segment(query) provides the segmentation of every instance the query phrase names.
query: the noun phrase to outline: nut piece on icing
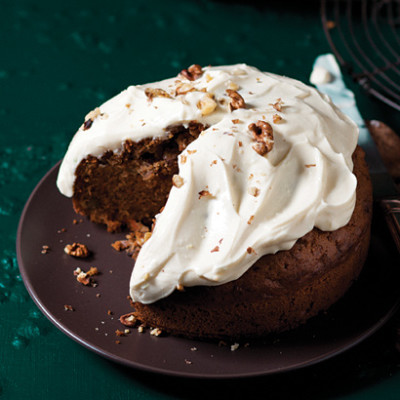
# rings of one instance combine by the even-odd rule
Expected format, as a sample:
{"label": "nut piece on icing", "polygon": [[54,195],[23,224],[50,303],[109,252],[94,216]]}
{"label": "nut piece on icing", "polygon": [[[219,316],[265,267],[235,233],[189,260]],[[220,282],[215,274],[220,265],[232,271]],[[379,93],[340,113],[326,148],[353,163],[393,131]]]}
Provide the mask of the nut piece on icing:
{"label": "nut piece on icing", "polygon": [[226,89],[226,92],[228,95],[232,100],[230,103],[230,110],[232,111],[241,108],[246,108],[246,106],[245,102],[243,98],[237,91],[230,89]]}
{"label": "nut piece on icing", "polygon": [[265,121],[260,120],[256,122],[258,123],[253,123],[248,126],[249,131],[252,133],[252,137],[256,142],[253,146],[254,150],[261,155],[265,154],[272,150],[274,142],[273,131],[272,127],[269,123]]}
{"label": "nut piece on icing", "polygon": [[216,109],[217,105],[211,94],[207,93],[206,93],[198,103],[197,106],[200,110],[202,115],[203,116],[211,114]]}
{"label": "nut piece on icing", "polygon": [[159,97],[170,98],[172,97],[164,90],[159,88],[152,89],[154,88],[146,88],[145,91],[146,96],[147,96],[150,101],[155,97]]}
{"label": "nut piece on icing", "polygon": [[193,64],[187,69],[183,69],[180,73],[182,76],[191,81],[193,81],[201,77],[203,73],[202,67],[198,64]]}
{"label": "nut piece on icing", "polygon": [[184,181],[182,177],[176,174],[174,176],[173,174],[172,181],[173,185],[178,188],[182,187],[184,183]]}

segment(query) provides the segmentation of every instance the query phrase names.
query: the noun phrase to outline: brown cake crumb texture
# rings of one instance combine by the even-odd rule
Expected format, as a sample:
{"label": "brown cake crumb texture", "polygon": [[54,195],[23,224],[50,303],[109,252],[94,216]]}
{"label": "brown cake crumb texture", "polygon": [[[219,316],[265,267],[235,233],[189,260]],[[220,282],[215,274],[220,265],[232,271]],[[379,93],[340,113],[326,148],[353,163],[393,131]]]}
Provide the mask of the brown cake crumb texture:
{"label": "brown cake crumb texture", "polygon": [[191,121],[186,128],[182,125],[168,127],[166,138],[144,139],[137,143],[128,140],[124,143],[121,151],[117,153],[109,151],[99,158],[90,155],[80,162],[75,173],[76,177],[74,185],[73,205],[76,212],[89,217],[91,221],[107,225],[107,230],[111,232],[118,231],[125,227],[131,230],[135,230],[135,224],[139,222],[150,227],[153,218],[164,205],[172,185],[172,177],[178,173],[178,156],[206,127],[196,121]]}

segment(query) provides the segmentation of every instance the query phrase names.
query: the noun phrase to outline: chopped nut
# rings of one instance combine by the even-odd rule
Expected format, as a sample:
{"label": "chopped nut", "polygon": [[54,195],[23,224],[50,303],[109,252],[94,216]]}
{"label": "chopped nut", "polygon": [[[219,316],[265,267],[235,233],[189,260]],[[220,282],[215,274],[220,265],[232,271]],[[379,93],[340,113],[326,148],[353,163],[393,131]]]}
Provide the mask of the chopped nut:
{"label": "chopped nut", "polygon": [[282,117],[280,115],[276,114],[274,114],[273,117],[273,123],[277,124],[281,122],[282,121]]}
{"label": "chopped nut", "polygon": [[113,315],[113,312],[111,310],[107,310],[107,314],[109,315]]}
{"label": "chopped nut", "polygon": [[260,189],[256,187],[253,186],[248,189],[248,193],[253,196],[256,197],[259,195],[260,191]]}
{"label": "chopped nut", "polygon": [[87,130],[90,129],[93,123],[94,119],[98,117],[101,113],[100,108],[97,107],[86,115],[85,120],[83,126],[83,130]]}
{"label": "chopped nut", "polygon": [[308,168],[312,167],[316,167],[316,164],[306,164],[305,167]]}
{"label": "chopped nut", "polygon": [[211,253],[215,252],[219,252],[219,250],[220,250],[218,245],[214,247],[211,251]]}
{"label": "chopped nut", "polygon": [[176,289],[179,291],[184,291],[184,286],[181,284],[177,284]]}
{"label": "chopped nut", "polygon": [[236,344],[231,345],[231,351],[236,351],[239,347],[239,343],[234,343]]}
{"label": "chopped nut", "polygon": [[151,236],[151,232],[149,232],[149,228],[146,226],[133,220],[130,220],[129,227],[135,230],[126,236],[126,240],[120,240],[113,243],[111,245],[115,250],[119,251],[124,250],[134,259],[136,259],[142,246]]}
{"label": "chopped nut", "polygon": [[86,286],[90,284],[90,279],[85,272],[81,271],[77,276],[77,280],[80,284],[81,283]]}
{"label": "chopped nut", "polygon": [[154,336],[158,336],[157,337],[161,335],[162,334],[162,330],[158,328],[155,328],[150,331],[150,335]]}
{"label": "chopped nut", "polygon": [[248,126],[248,128],[252,134],[253,139],[256,140],[256,144],[252,148],[261,155],[265,154],[272,150],[274,142],[273,131],[271,125],[267,122],[260,120],[256,122],[258,123],[253,123]]}
{"label": "chopped nut", "polygon": [[185,164],[187,160],[187,159],[186,155],[182,155],[181,154],[180,159],[181,164]]}
{"label": "chopped nut", "polygon": [[83,125],[83,130],[87,130],[90,129],[93,123],[93,120],[91,119],[89,119],[85,121]]}
{"label": "chopped nut", "polygon": [[226,91],[228,95],[232,100],[230,103],[230,110],[233,111],[240,108],[246,108],[246,106],[245,102],[243,98],[237,91],[229,89],[226,90]]}
{"label": "chopped nut", "polygon": [[129,313],[127,314],[121,315],[119,319],[122,324],[129,327],[135,326],[137,322],[137,320],[134,314],[135,313]]}
{"label": "chopped nut", "polygon": [[184,183],[184,181],[182,177],[176,174],[174,176],[173,174],[172,181],[173,185],[178,188],[182,187]]}
{"label": "chopped nut", "polygon": [[246,251],[247,251],[248,254],[255,253],[256,253],[254,249],[252,247],[248,247]]}
{"label": "chopped nut", "polygon": [[203,190],[198,193],[199,195],[199,199],[201,199],[203,197],[213,197],[213,195],[207,190]]}
{"label": "chopped nut", "polygon": [[74,311],[74,308],[70,305],[64,305],[64,310],[67,311]]}
{"label": "chopped nut", "polygon": [[73,273],[77,278],[76,278],[79,283],[81,283],[86,286],[90,284],[92,283],[92,287],[93,286],[97,286],[97,284],[91,282],[91,277],[98,274],[99,273],[96,267],[91,267],[89,271],[87,272],[82,271],[79,267],[75,269]]}
{"label": "chopped nut", "polygon": [[64,252],[69,255],[80,258],[84,258],[88,256],[90,254],[86,245],[74,242],[71,246],[71,244],[67,244],[64,249]]}
{"label": "chopped nut", "polygon": [[253,215],[252,214],[247,222],[247,224],[249,224],[250,225],[254,219],[255,216]]}
{"label": "chopped nut", "polygon": [[119,251],[125,250],[127,248],[126,241],[123,241],[119,240],[115,242],[110,245],[116,250]]}
{"label": "chopped nut", "polygon": [[192,361],[191,361],[187,359],[184,360],[185,364],[190,365],[192,364]]}
{"label": "chopped nut", "polygon": [[149,101],[152,101],[154,97],[158,97],[171,98],[171,97],[165,90],[158,88],[146,88],[145,91],[145,95],[148,97]]}
{"label": "chopped nut", "polygon": [[116,335],[117,336],[122,337],[120,336],[125,336],[125,333],[122,331],[118,329],[115,331]]}
{"label": "chopped nut", "polygon": [[216,109],[217,105],[211,94],[208,93],[207,92],[197,104],[197,108],[199,108],[203,116],[211,114]]}
{"label": "chopped nut", "polygon": [[191,81],[193,81],[197,79],[202,76],[203,72],[203,71],[201,66],[197,64],[193,64],[187,69],[183,69],[180,73],[182,76]]}
{"label": "chopped nut", "polygon": [[265,143],[261,142],[256,142],[252,147],[256,152],[262,156],[268,153],[268,149]]}
{"label": "chopped nut", "polygon": [[284,104],[281,98],[278,98],[274,104],[270,104],[276,111],[281,112],[282,110],[282,105]]}
{"label": "chopped nut", "polygon": [[194,86],[189,83],[181,83],[177,85],[175,94],[178,95],[182,95],[187,94],[187,93],[192,91],[195,90]]}
{"label": "chopped nut", "polygon": [[47,245],[43,245],[42,247],[41,254],[48,254],[50,250],[50,247]]}
{"label": "chopped nut", "polygon": [[239,119],[232,119],[232,123],[237,124],[241,122],[241,120]]}
{"label": "chopped nut", "polygon": [[93,120],[98,117],[101,113],[100,108],[96,107],[98,108],[96,108],[88,113],[85,117],[85,121],[89,119]]}

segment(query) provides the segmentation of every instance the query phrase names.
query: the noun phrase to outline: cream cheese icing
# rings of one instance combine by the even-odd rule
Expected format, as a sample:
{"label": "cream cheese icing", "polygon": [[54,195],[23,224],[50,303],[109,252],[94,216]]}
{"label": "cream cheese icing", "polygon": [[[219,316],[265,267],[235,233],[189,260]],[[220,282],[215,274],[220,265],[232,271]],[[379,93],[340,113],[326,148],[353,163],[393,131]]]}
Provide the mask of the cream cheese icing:
{"label": "cream cheese icing", "polygon": [[[144,138],[164,136],[166,126],[188,123],[194,120],[210,126],[179,155],[179,185],[173,186],[163,211],[156,216],[156,224],[151,236],[141,249],[130,279],[130,295],[136,302],[151,303],[169,295],[178,287],[201,285],[219,285],[239,278],[263,255],[290,249],[297,240],[315,227],[325,230],[335,230],[347,224],[354,210],[356,182],[351,156],[356,146],[358,134],[358,127],[334,106],[328,97],[296,80],[262,72],[244,64],[206,68],[198,79],[191,81],[181,76],[148,85],[132,86],[104,104],[96,111],[90,130],[85,131],[82,126],[73,139],[61,166],[57,182],[60,191],[68,196],[72,195],[75,168],[86,155],[100,156],[107,150],[120,151],[122,143],[128,139],[138,141]],[[273,130],[273,149],[262,155],[254,150],[254,139],[248,126],[259,121],[269,122]],[[238,92],[244,100],[247,107],[232,109],[227,88]]]}

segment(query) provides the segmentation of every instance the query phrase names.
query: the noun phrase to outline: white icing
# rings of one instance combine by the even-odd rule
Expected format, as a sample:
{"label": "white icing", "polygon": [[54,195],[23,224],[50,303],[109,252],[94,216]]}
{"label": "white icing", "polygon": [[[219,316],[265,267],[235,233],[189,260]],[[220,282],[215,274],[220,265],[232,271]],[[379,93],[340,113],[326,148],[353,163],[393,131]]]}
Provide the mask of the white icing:
{"label": "white icing", "polygon": [[[197,90],[175,97],[176,78],[152,84],[129,88],[100,107],[101,115],[97,116],[89,130],[79,130],[71,143],[60,170],[57,183],[62,193],[71,196],[75,169],[81,160],[89,154],[99,156],[106,150],[119,151],[122,142],[128,139],[137,141],[143,138],[163,136],[165,127],[194,120],[211,125],[179,156],[179,174],[183,181],[183,186],[172,188],[163,212],[156,217],[156,225],[151,237],[141,249],[130,280],[130,294],[135,301],[151,303],[172,293],[177,286],[219,285],[238,278],[261,256],[281,250],[290,249],[297,240],[315,227],[325,230],[335,230],[347,224],[354,209],[356,181],[351,157],[357,143],[358,127],[333,105],[328,97],[298,81],[262,72],[254,68],[242,65],[204,68],[204,75],[192,82],[179,77],[182,82],[192,84]],[[247,126],[260,120],[269,122],[273,128],[274,144],[270,152],[262,156],[253,149],[254,141]],[[212,113],[204,116],[197,106],[205,94],[201,89],[213,94],[218,105]],[[225,89],[235,88],[245,100],[246,107],[231,111],[229,107],[230,99]],[[155,97],[150,102],[144,92],[145,88],[161,88],[171,94],[171,98]],[[271,105],[282,99],[281,112]],[[274,115],[283,117],[279,123],[273,123]],[[201,191],[207,191],[211,196],[200,196]]]}

